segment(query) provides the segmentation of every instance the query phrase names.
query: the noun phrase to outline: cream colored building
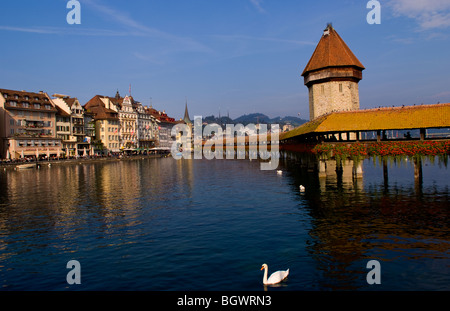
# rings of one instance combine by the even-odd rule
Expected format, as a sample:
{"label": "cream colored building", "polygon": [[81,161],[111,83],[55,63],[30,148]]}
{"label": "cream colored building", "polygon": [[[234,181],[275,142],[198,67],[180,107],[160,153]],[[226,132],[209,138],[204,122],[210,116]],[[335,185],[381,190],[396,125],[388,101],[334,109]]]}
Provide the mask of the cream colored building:
{"label": "cream colored building", "polygon": [[119,100],[116,106],[119,113],[120,126],[119,129],[119,146],[121,150],[132,150],[138,148],[137,129],[137,118],[138,114],[133,108],[133,100],[131,96],[126,96],[123,98],[118,97]]}
{"label": "cream colored building", "polygon": [[59,117],[57,114],[57,135],[62,138],[63,146],[64,150],[68,151],[70,156],[83,156],[86,151],[86,155],[92,155],[93,151],[90,142],[84,138],[86,138],[84,119],[84,109],[77,98],[70,97],[66,95],[57,94],[53,94],[54,98],[52,100],[59,111]]}
{"label": "cream colored building", "polygon": [[85,110],[89,113],[93,114],[95,122],[95,132],[96,142],[93,143],[97,151],[103,153],[116,152],[120,152],[119,139],[119,129],[120,125],[119,114],[116,105],[112,102],[111,98],[99,95],[96,95],[84,105]]}
{"label": "cream colored building", "polygon": [[0,158],[6,158],[15,159],[25,157],[56,156],[62,152],[61,140],[56,137],[56,116],[57,110],[50,97],[43,91],[36,93],[23,91],[0,89],[0,136],[1,140],[0,149]]}

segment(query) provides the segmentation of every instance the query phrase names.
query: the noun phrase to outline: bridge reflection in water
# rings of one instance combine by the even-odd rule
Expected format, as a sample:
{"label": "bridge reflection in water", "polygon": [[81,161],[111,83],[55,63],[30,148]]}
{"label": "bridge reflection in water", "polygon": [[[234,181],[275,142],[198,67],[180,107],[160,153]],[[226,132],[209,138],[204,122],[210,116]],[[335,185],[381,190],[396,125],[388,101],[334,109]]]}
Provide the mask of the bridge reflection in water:
{"label": "bridge reflection in water", "polygon": [[[322,191],[327,180],[331,180],[336,181],[339,185],[350,186],[362,189],[363,183],[364,171],[363,166],[364,160],[356,161],[349,159],[338,160],[334,159],[322,160],[311,154],[286,151],[280,151],[280,160],[289,160],[294,161],[299,168],[303,168],[310,172],[316,173],[320,183]],[[415,187],[416,191],[422,191],[423,183],[423,160],[420,158],[415,158],[409,161],[407,157],[400,161],[394,160],[390,160],[386,158],[379,158],[377,159],[365,159],[369,161],[378,162],[383,175],[383,181],[386,188],[389,186],[389,168],[393,165],[403,165],[409,163],[413,166],[414,174],[410,177],[414,179]]]}
{"label": "bridge reflection in water", "polygon": [[[393,284],[399,276],[398,271],[402,271],[403,285],[409,285],[418,281],[417,275],[427,275],[426,268],[430,266],[436,269],[443,269],[441,275],[437,274],[432,277],[440,282],[446,276],[444,259],[441,263],[434,255],[448,253],[448,239],[439,228],[445,228],[448,217],[448,190],[445,180],[446,168],[426,160],[421,164],[414,164],[414,161],[392,162],[366,159],[356,165],[353,161],[344,160],[341,165],[334,160],[318,161],[315,157],[304,154],[281,152],[280,169],[292,179],[292,191],[297,191],[300,199],[307,202],[304,206],[311,216],[312,222],[307,249],[316,259],[318,270],[323,271],[324,277],[317,280],[323,287],[335,289],[356,289],[350,282],[346,288],[338,285],[344,279],[357,281],[364,279],[364,263],[371,259],[381,260],[382,267],[382,286]],[[299,192],[298,185],[307,185],[304,193]]]}

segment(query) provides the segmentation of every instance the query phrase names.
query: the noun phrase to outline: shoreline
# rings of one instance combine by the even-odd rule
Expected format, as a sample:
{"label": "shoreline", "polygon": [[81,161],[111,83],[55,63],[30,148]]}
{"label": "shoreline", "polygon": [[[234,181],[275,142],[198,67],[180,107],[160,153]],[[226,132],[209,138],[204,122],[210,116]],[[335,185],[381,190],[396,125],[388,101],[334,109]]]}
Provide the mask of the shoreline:
{"label": "shoreline", "polygon": [[86,158],[81,157],[77,159],[60,159],[44,160],[27,162],[27,161],[20,162],[0,163],[0,168],[3,168],[5,170],[9,168],[16,169],[17,166],[27,164],[34,164],[42,166],[47,166],[48,164],[55,165],[80,164],[107,162],[125,161],[142,159],[149,158],[162,158],[170,156],[170,154],[152,154],[148,155],[136,155],[119,157],[117,156],[106,157]]}

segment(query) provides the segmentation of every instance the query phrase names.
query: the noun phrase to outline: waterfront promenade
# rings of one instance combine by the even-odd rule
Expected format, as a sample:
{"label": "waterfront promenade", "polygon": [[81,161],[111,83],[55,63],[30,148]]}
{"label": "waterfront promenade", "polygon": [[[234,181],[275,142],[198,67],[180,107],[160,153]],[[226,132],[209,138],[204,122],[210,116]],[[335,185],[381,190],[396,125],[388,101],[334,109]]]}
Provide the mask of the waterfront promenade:
{"label": "waterfront promenade", "polygon": [[6,160],[0,162],[0,167],[4,169],[15,169],[18,165],[27,164],[35,164],[38,166],[47,166],[69,164],[74,164],[97,163],[106,162],[121,161],[134,160],[148,158],[158,158],[165,157],[169,156],[169,152],[158,151],[153,153],[145,154],[122,155],[116,154],[117,155],[99,156],[85,157],[59,158],[53,157],[49,159],[43,158],[38,161],[34,159],[30,159]]}

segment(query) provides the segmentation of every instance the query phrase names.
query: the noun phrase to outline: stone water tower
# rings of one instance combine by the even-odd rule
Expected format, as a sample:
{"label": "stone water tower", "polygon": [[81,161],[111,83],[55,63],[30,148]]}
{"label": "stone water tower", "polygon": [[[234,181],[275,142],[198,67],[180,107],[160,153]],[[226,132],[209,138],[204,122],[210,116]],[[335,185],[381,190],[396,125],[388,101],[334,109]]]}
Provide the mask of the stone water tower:
{"label": "stone water tower", "polygon": [[359,98],[358,83],[362,78],[362,72],[365,68],[334,29],[331,24],[328,24],[312,56],[301,75],[304,77],[304,84],[308,87],[309,93],[309,99],[310,121],[322,115],[337,111],[344,111],[359,110]]}

